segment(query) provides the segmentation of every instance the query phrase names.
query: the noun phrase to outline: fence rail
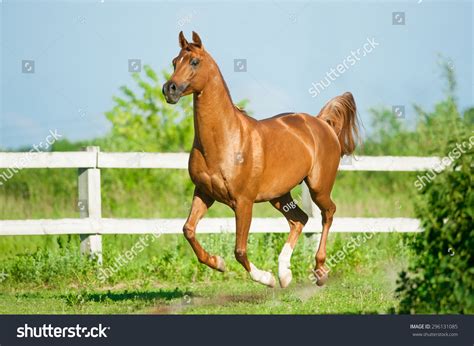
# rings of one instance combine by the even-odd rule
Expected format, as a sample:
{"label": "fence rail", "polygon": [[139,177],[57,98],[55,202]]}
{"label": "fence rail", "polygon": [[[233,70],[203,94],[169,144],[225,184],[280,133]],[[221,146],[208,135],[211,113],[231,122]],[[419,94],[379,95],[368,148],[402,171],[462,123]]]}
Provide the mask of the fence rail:
{"label": "fence rail", "polygon": [[[102,152],[98,151],[80,152],[37,152],[33,153],[3,152],[0,153],[0,167],[5,169],[12,168],[106,168],[128,168],[132,169],[147,168],[180,169],[187,169],[189,154],[185,153],[146,153],[142,152],[110,153]],[[339,169],[347,171],[421,171],[430,169],[441,163],[440,158],[436,157],[413,157],[407,156],[403,157],[391,156],[359,156],[355,158],[347,159],[342,161]]]}
{"label": "fence rail", "polygon": [[[88,147],[82,152],[0,152],[0,169],[9,171],[8,177],[22,169],[41,168],[78,168],[78,200],[82,205],[77,219],[6,220],[0,220],[0,235],[37,235],[60,234],[79,234],[81,238],[81,252],[93,254],[101,261],[102,251],[101,234],[161,233],[166,234],[180,233],[185,219],[124,219],[102,218],[101,209],[101,192],[100,173],[101,169],[121,168],[139,169],[144,168],[187,169],[189,155],[185,153],[146,153],[142,152],[116,153],[100,152],[99,147]],[[360,156],[356,158],[347,158],[341,161],[340,170],[349,171],[425,171],[439,166],[442,160],[436,157]],[[418,219],[409,218],[369,218],[335,217],[331,232],[421,232]],[[250,232],[288,232],[288,226],[285,218],[253,218]],[[199,233],[235,232],[234,218],[204,218],[199,225]],[[303,232],[312,233],[320,232],[321,225],[319,212],[312,201],[306,188],[303,183],[302,208],[310,215],[310,219]],[[0,184],[6,184],[5,176],[0,170]]]}
{"label": "fence rail", "polygon": [[[66,234],[142,234],[146,233],[175,234],[182,233],[182,228],[185,222],[185,218],[161,219],[142,219],[86,218],[78,219],[70,218],[66,219],[1,220],[0,224],[4,228],[0,233],[0,235],[41,235]],[[406,218],[372,218],[336,217],[331,228],[331,232],[420,232],[418,219]],[[288,233],[288,222],[283,218],[253,218],[250,231],[254,233]],[[198,233],[235,233],[235,220],[231,218],[204,218],[199,222]],[[320,217],[312,217],[302,231],[306,233],[317,233],[321,227]]]}

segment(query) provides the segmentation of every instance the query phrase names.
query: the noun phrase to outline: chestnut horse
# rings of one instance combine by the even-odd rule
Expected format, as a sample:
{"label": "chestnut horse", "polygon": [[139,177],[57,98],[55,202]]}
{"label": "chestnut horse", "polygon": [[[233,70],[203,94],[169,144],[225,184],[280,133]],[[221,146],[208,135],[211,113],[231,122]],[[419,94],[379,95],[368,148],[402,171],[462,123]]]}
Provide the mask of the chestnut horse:
{"label": "chestnut horse", "polygon": [[336,208],[330,196],[341,157],[354,151],[358,137],[358,125],[355,102],[352,94],[347,92],[330,100],[315,117],[304,113],[286,113],[259,121],[249,116],[233,104],[229,91],[217,64],[205,49],[199,36],[193,31],[193,42],[188,42],[181,31],[179,37],[180,53],[173,59],[174,73],[163,86],[163,92],[167,103],[176,104],[182,96],[193,94],[195,136],[189,159],[189,173],[195,187],[191,209],[183,229],[184,235],[192,247],[199,261],[218,271],[225,271],[225,264],[222,257],[209,254],[196,239],[195,233],[198,222],[215,201],[226,204],[235,211],[236,225],[235,256],[254,280],[271,287],[275,286],[275,278],[271,273],[257,268],[247,257],[247,244],[254,203],[268,201],[287,219],[290,227],[289,236],[279,256],[279,280],[281,287],[287,287],[291,280],[290,260],[294,247],[309,217],[293,201],[290,191],[303,181],[307,184],[312,199],[322,212],[322,232],[320,244],[315,256],[316,262],[314,271],[318,285],[323,285],[327,279],[324,263],[326,258],[326,242]]}

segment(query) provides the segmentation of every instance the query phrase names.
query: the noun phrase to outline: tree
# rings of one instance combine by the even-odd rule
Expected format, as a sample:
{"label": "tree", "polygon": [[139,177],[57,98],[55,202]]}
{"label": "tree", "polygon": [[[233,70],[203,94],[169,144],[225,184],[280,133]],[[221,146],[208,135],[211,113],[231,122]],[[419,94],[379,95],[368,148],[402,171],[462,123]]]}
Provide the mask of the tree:
{"label": "tree", "polygon": [[[175,151],[188,151],[192,144],[193,135],[192,102],[192,97],[183,97],[177,105],[171,105],[167,104],[162,93],[162,83],[157,75],[150,66],[144,65],[145,76],[138,73],[133,73],[133,78],[138,87],[137,93],[125,85],[120,88],[123,95],[114,97],[115,105],[110,111],[106,112],[106,117],[112,124],[112,129],[104,144],[106,150],[125,151],[153,151],[158,152]],[[169,74],[162,71],[163,80],[168,80]]]}

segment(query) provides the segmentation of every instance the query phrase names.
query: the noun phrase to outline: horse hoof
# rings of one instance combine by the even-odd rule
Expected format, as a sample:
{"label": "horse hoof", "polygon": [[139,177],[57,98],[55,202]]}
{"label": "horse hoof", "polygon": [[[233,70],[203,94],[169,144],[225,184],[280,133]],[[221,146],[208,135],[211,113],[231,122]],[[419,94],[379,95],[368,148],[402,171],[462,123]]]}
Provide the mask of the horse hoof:
{"label": "horse hoof", "polygon": [[261,271],[261,275],[260,278],[256,279],[254,277],[254,281],[256,281],[271,288],[274,288],[276,284],[276,281],[274,276],[269,272]]}
{"label": "horse hoof", "polygon": [[292,280],[292,273],[290,269],[289,271],[281,276],[279,276],[279,281],[281,288],[285,288],[288,287],[288,286]]}
{"label": "horse hoof", "polygon": [[265,282],[261,282],[271,288],[274,288],[276,284],[276,281],[274,276],[270,273],[268,274],[270,274],[270,278]]}
{"label": "horse hoof", "polygon": [[250,269],[249,273],[251,278],[255,281],[265,285],[272,288],[275,287],[276,281],[272,273],[270,272],[263,271],[254,266],[253,263],[250,263]]}
{"label": "horse hoof", "polygon": [[216,258],[216,270],[220,271],[221,272],[225,272],[226,270],[225,261],[219,256],[215,256]]}
{"label": "horse hoof", "polygon": [[316,285],[318,286],[322,286],[326,283],[328,279],[328,275],[326,273],[325,275],[319,278],[317,278]]}

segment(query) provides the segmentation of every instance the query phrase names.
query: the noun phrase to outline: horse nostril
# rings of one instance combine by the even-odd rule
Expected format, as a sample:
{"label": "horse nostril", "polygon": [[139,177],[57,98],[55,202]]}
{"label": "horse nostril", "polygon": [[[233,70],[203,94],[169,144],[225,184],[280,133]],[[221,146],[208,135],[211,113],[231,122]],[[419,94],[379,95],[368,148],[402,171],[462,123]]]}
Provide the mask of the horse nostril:
{"label": "horse nostril", "polygon": [[170,91],[172,92],[176,92],[177,88],[176,84],[174,83],[170,83],[169,88]]}

